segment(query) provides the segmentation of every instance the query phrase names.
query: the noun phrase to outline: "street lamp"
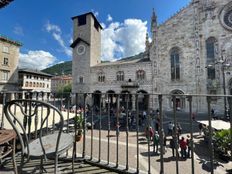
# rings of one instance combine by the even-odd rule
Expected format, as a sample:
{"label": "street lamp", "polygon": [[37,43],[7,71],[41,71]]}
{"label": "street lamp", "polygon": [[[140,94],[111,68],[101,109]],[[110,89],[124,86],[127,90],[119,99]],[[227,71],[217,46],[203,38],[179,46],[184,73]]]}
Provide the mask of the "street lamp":
{"label": "street lamp", "polygon": [[227,107],[226,94],[226,90],[225,75],[225,68],[231,66],[229,63],[228,64],[226,59],[220,59],[220,60],[215,62],[215,63],[207,65],[205,68],[211,68],[215,66],[217,64],[221,64],[222,80],[223,93],[224,97],[224,117],[226,120],[227,114]]}
{"label": "street lamp", "polygon": [[222,59],[217,62],[221,64],[222,77],[223,79],[222,78],[223,82],[223,87],[224,101],[224,117],[226,120],[227,114],[227,106],[226,95],[226,91],[225,76],[225,67],[229,67],[231,65],[225,61],[227,60],[225,58],[224,60]]}

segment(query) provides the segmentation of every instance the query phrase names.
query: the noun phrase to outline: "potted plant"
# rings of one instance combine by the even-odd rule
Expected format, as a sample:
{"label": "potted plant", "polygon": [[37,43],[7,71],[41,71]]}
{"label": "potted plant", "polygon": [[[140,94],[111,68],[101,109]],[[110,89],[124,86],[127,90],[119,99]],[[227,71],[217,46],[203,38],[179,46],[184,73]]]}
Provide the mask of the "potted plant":
{"label": "potted plant", "polygon": [[80,141],[82,139],[83,129],[83,123],[84,119],[83,121],[83,115],[81,111],[80,114],[75,116],[74,118],[75,122],[75,128],[76,132],[75,135],[75,139],[76,141]]}

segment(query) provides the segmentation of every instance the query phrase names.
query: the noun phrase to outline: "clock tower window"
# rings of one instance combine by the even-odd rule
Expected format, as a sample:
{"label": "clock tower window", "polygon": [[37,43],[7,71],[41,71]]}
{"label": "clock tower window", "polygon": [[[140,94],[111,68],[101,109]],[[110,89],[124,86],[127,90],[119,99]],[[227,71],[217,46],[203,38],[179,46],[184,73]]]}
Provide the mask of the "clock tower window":
{"label": "clock tower window", "polygon": [[78,26],[85,25],[86,23],[86,15],[80,15],[82,16],[78,16]]}

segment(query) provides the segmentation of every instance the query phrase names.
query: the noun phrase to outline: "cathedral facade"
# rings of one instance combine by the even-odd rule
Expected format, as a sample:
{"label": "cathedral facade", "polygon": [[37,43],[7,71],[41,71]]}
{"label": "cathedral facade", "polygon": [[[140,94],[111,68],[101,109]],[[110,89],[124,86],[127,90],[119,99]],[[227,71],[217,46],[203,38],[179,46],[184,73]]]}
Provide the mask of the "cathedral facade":
{"label": "cathedral facade", "polygon": [[[109,100],[105,94],[109,94],[111,102],[114,94],[121,93],[125,95],[121,95],[123,101],[125,96],[129,97],[129,108],[135,109],[136,96],[132,94],[138,94],[138,102],[141,109],[158,108],[158,94],[164,94],[163,105],[164,109],[171,109],[174,102],[178,109],[189,111],[187,98],[181,96],[182,94],[201,95],[211,94],[216,95],[232,95],[232,1],[226,0],[193,0],[188,6],[182,9],[161,25],[157,25],[157,16],[153,10],[151,21],[151,29],[152,41],[148,42],[148,34],[146,37],[146,47],[145,51],[137,55],[131,57],[127,57],[115,62],[101,62],[100,56],[101,54],[101,31],[102,27],[92,12],[73,17],[73,38],[74,42],[70,45],[73,49],[73,61],[72,66],[73,84],[72,93],[84,93],[82,92],[101,94],[105,95],[105,99],[101,100],[97,99],[94,101],[101,102],[105,106]],[[193,97],[193,111],[199,112],[203,112],[207,111],[207,106],[206,97]],[[214,108],[222,111],[228,103],[222,97],[213,97],[212,102]],[[172,93],[178,95],[173,103]]]}

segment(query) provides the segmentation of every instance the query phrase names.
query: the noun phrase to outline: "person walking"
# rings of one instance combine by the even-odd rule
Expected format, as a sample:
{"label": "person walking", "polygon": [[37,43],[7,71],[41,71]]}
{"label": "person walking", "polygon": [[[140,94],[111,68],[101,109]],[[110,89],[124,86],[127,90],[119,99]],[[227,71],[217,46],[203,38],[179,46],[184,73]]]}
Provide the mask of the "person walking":
{"label": "person walking", "polygon": [[171,122],[169,122],[168,127],[168,135],[172,135],[174,126],[175,125]]}
{"label": "person walking", "polygon": [[153,153],[154,151],[157,155],[158,153],[159,139],[159,137],[158,130],[157,132],[156,130],[153,138]]}
{"label": "person walking", "polygon": [[187,143],[184,137],[182,137],[179,143],[181,150],[181,156],[182,158],[186,158],[187,157],[186,153],[187,147]]}
{"label": "person walking", "polygon": [[174,153],[175,149],[175,145],[174,138],[172,135],[172,138],[170,140],[169,146],[172,150],[172,156],[175,157]]}
{"label": "person walking", "polygon": [[203,124],[201,123],[200,122],[198,126],[199,130],[199,135],[201,135],[202,134]]}

